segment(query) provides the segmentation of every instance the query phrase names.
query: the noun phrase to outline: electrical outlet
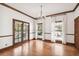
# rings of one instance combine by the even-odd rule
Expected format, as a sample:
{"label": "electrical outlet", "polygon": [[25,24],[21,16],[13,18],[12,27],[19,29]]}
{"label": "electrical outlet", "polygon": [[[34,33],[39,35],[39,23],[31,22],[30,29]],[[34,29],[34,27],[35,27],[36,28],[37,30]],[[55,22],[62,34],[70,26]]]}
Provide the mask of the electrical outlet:
{"label": "electrical outlet", "polygon": [[7,46],[7,44],[4,45]]}

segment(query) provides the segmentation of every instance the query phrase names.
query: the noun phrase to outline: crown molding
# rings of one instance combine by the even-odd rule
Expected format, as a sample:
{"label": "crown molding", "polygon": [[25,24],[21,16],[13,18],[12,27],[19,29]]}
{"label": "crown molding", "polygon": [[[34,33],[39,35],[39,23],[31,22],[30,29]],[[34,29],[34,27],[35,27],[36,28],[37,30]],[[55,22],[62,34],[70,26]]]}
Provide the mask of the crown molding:
{"label": "crown molding", "polygon": [[78,8],[79,4],[78,2],[77,4],[73,10],[74,11]]}
{"label": "crown molding", "polygon": [[[45,17],[49,17],[62,14],[73,12],[78,8],[79,4],[78,2],[77,4],[74,8],[73,10],[66,11],[54,14],[46,15]],[[36,19],[40,19],[40,17],[38,18]],[[44,17],[44,16],[43,15],[42,19]]]}
{"label": "crown molding", "polygon": [[[31,18],[35,20],[40,19],[40,17],[36,18],[25,13],[15,8],[4,3],[0,3],[0,5],[2,5],[13,10],[18,12]],[[53,16],[63,14],[73,12],[78,8],[79,4],[78,2],[77,4],[73,10],[66,11],[54,14],[47,15],[42,17],[41,18]]]}
{"label": "crown molding", "polygon": [[46,17],[57,15],[62,14],[73,12],[78,8],[79,4],[78,2],[77,4],[73,10],[66,11],[59,13],[47,15]]}
{"label": "crown molding", "polygon": [[38,18],[35,18],[19,10],[15,8],[4,3],[0,3],[0,5],[4,6],[8,8],[18,12],[24,15],[36,20]]}

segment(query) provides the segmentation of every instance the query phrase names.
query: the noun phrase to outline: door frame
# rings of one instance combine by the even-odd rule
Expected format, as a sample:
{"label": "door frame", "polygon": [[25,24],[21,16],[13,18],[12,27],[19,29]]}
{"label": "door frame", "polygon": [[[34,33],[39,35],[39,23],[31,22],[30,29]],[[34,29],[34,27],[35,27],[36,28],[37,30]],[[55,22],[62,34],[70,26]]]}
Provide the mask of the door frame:
{"label": "door frame", "polygon": [[42,23],[42,36],[41,37],[43,41],[44,39],[44,23],[41,21],[37,22],[36,23],[36,40],[38,37],[38,33],[37,35],[38,31],[38,24],[37,26],[38,23]]}
{"label": "door frame", "polygon": [[76,23],[75,25],[76,22],[79,18],[79,16],[77,16],[74,21],[74,43],[76,48],[76,29],[75,31],[76,27]]}
{"label": "door frame", "polygon": [[[15,42],[15,21],[22,22],[22,24],[23,26],[23,23],[27,23],[28,25],[28,42],[30,39],[30,23],[23,21],[15,19],[13,19],[13,24],[12,28],[13,26],[12,32],[13,30],[13,45],[17,44]],[[23,43],[23,40],[24,39],[22,39],[20,43]],[[21,37],[23,38],[23,36]],[[23,28],[24,27],[22,27],[22,28]],[[22,32],[23,34],[23,31]]]}

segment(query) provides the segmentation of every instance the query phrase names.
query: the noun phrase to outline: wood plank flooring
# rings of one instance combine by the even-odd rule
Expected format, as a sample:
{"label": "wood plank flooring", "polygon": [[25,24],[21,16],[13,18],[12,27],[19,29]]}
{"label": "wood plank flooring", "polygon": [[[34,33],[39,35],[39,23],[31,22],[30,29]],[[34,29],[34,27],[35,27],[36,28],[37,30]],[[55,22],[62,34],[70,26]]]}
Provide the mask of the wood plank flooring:
{"label": "wood plank flooring", "polygon": [[0,56],[78,56],[79,54],[79,50],[78,50],[74,47],[72,46],[64,45],[56,43],[53,43],[45,42],[41,40],[33,40],[28,42],[27,42],[23,44],[16,46],[13,47],[4,51],[0,51]]}

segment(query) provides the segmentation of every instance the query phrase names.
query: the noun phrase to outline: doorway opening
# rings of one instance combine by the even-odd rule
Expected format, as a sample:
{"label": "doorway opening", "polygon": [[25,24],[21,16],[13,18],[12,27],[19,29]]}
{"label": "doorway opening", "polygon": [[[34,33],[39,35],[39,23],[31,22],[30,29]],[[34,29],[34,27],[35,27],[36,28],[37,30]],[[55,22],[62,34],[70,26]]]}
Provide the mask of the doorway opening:
{"label": "doorway opening", "polygon": [[13,45],[17,43],[21,43],[26,41],[29,40],[29,25],[30,27],[29,23],[22,21],[14,19],[13,20]]}
{"label": "doorway opening", "polygon": [[42,28],[43,24],[44,23],[37,23],[37,39],[38,39],[42,40],[43,32],[43,28],[42,30],[43,26]]}

